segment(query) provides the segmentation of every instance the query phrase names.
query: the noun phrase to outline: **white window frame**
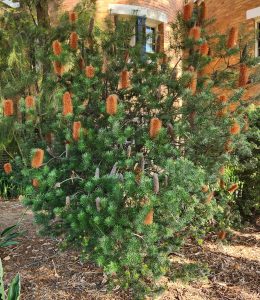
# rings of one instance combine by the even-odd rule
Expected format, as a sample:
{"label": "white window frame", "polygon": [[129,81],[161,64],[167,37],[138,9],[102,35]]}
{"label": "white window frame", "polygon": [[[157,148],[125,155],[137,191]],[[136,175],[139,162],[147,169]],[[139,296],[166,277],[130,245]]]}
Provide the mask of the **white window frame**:
{"label": "white window frame", "polygon": [[[255,32],[257,32],[260,22],[260,6],[249,10],[247,10],[246,14],[246,18],[247,20],[252,19],[254,19],[255,23]],[[256,36],[255,47],[255,55],[256,57],[260,57],[260,46],[259,31]]]}
{"label": "white window frame", "polygon": [[260,18],[256,18],[258,19],[255,19],[255,25],[256,35],[255,50],[255,55],[256,57],[260,57]]}
{"label": "white window frame", "polygon": [[18,2],[13,2],[10,0],[1,0],[1,2],[7,5],[12,8],[19,8],[20,7],[20,3]]}

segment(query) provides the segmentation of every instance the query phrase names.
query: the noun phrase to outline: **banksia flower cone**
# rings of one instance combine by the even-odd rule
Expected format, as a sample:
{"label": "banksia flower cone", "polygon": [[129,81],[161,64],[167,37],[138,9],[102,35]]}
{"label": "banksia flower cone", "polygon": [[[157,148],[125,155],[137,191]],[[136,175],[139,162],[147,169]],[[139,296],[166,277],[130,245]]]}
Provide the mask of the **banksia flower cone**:
{"label": "banksia flower cone", "polygon": [[194,74],[192,76],[191,81],[189,85],[189,88],[194,96],[195,92],[196,94],[197,88],[197,75],[194,71]]}
{"label": "banksia flower cone", "polygon": [[205,56],[208,55],[209,49],[208,43],[206,42],[204,42],[200,47],[200,54]]}
{"label": "banksia flower cone", "polygon": [[229,112],[233,113],[234,112],[235,112],[239,105],[239,103],[231,103],[228,107]]}
{"label": "banksia flower cone", "polygon": [[201,10],[200,19],[201,21],[205,21],[207,19],[208,15],[208,11],[206,3],[203,1],[201,5]]}
{"label": "banksia flower cone", "polygon": [[219,170],[219,173],[222,177],[225,173],[225,166],[221,166]]}
{"label": "banksia flower cone", "polygon": [[162,125],[161,119],[160,121],[158,118],[152,118],[150,122],[150,136],[151,138],[155,138],[159,133],[161,129]]}
{"label": "banksia flower cone", "polygon": [[39,186],[39,181],[37,179],[33,179],[32,182],[33,187],[38,188]]}
{"label": "banksia flower cone", "polygon": [[121,72],[121,77],[120,75],[121,79],[120,77],[121,81],[121,88],[123,89],[127,89],[130,85],[129,72],[126,70],[125,70]]}
{"label": "banksia flower cone", "polygon": [[218,117],[222,117],[226,116],[228,111],[227,108],[228,107],[225,107],[220,110],[216,112],[216,114]]}
{"label": "banksia flower cone", "polygon": [[147,215],[145,218],[144,223],[144,225],[149,225],[153,224],[153,216],[154,212],[152,209]]}
{"label": "banksia flower cone", "polygon": [[226,237],[226,231],[222,230],[218,233],[218,237],[220,240],[224,240]]}
{"label": "banksia flower cone", "polygon": [[36,150],[33,157],[31,164],[32,168],[36,168],[36,169],[41,167],[43,162],[44,156],[44,151],[41,149],[36,149]]}
{"label": "banksia flower cone", "polygon": [[238,184],[233,184],[228,190],[228,192],[232,194],[233,193],[238,189]]}
{"label": "banksia flower cone", "polygon": [[12,167],[10,163],[6,163],[5,165],[4,163],[4,170],[6,174],[10,174],[12,171]]}
{"label": "banksia flower cone", "polygon": [[238,35],[238,29],[236,27],[232,27],[229,33],[228,42],[227,41],[227,46],[229,49],[233,48],[237,45]]}
{"label": "banksia flower cone", "polygon": [[183,17],[185,21],[189,21],[191,19],[193,11],[193,3],[191,2],[189,3],[185,5],[184,4]]}
{"label": "banksia flower cone", "polygon": [[83,58],[84,57],[80,57],[79,62],[78,62],[80,70],[83,70],[85,66],[85,62]]}
{"label": "banksia flower cone", "polygon": [[214,192],[211,192],[207,197],[205,203],[208,204],[211,202],[214,196]]}
{"label": "banksia flower cone", "polygon": [[70,36],[70,45],[71,49],[76,50],[77,50],[78,46],[78,34],[76,32],[72,32]]}
{"label": "banksia flower cone", "polygon": [[248,68],[245,64],[241,64],[240,67],[239,83],[239,87],[245,87],[247,84],[249,77],[249,73]]}
{"label": "banksia flower cone", "polygon": [[4,116],[12,116],[14,113],[14,108],[13,101],[9,99],[8,100],[4,100],[4,106],[3,113],[4,111]]}
{"label": "banksia flower cone", "polygon": [[209,186],[207,185],[203,185],[202,187],[202,191],[203,193],[207,193],[209,190]]}
{"label": "banksia flower cone", "polygon": [[25,104],[27,109],[34,108],[35,106],[35,99],[31,96],[27,96],[25,100]]}
{"label": "banksia flower cone", "polygon": [[78,141],[80,137],[81,123],[79,120],[78,122],[74,122],[73,125],[73,139],[76,141]]}
{"label": "banksia flower cone", "polygon": [[91,65],[87,66],[86,65],[85,71],[86,77],[89,78],[93,78],[95,75],[95,68]]}
{"label": "banksia flower cone", "polygon": [[240,125],[235,121],[231,127],[230,130],[230,132],[232,135],[236,135],[240,133]]}
{"label": "banksia flower cone", "polygon": [[221,103],[226,103],[228,101],[228,97],[227,96],[223,94],[224,95],[220,95],[218,98],[218,101]]}
{"label": "banksia flower cone", "polygon": [[189,37],[195,40],[196,41],[198,41],[200,39],[201,35],[201,28],[199,26],[195,26],[191,28],[189,33]]}
{"label": "banksia flower cone", "polygon": [[69,13],[69,20],[71,24],[72,24],[76,22],[78,17],[76,12],[72,11],[70,12]]}
{"label": "banksia flower cone", "polygon": [[56,61],[54,61],[53,64],[54,71],[56,75],[61,76],[62,76],[62,75],[64,71],[64,69],[60,62]]}
{"label": "banksia flower cone", "polygon": [[115,115],[117,113],[118,99],[117,95],[111,95],[107,97],[106,102],[106,112],[110,115]]}
{"label": "banksia flower cone", "polygon": [[61,43],[57,40],[56,40],[52,43],[53,53],[57,56],[59,56],[62,52],[62,48]]}
{"label": "banksia flower cone", "polygon": [[73,112],[73,108],[71,96],[69,92],[65,92],[65,94],[63,96],[63,115],[65,116],[69,114],[72,114]]}
{"label": "banksia flower cone", "polygon": [[229,139],[225,142],[224,147],[224,149],[226,153],[231,153],[233,149],[232,146],[232,141],[233,140]]}

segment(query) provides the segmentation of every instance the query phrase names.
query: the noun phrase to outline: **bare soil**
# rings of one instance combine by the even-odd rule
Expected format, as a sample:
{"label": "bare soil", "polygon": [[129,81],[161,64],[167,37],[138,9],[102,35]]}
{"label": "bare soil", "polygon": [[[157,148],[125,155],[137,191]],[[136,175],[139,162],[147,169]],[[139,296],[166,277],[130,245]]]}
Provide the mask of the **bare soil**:
{"label": "bare soil", "polygon": [[[130,300],[132,298],[119,289],[109,293],[106,284],[106,280],[101,269],[97,268],[94,264],[81,262],[79,253],[72,250],[61,251],[59,246],[60,240],[43,237],[37,234],[37,227],[34,223],[32,212],[24,209],[18,201],[5,202],[0,200],[0,230],[17,222],[24,215],[19,229],[26,232],[21,238],[19,245],[11,248],[0,249],[0,256],[3,261],[6,284],[18,271],[21,275],[22,281],[22,300],[98,300],[102,299],[111,300]],[[173,282],[166,278],[162,279],[168,289],[157,299],[164,300],[254,300],[260,299],[260,233],[251,227],[241,232],[233,232],[229,236],[227,241],[220,242],[213,236],[200,247],[191,243],[185,246],[181,253],[173,254],[171,258],[174,270],[182,269],[186,265],[192,263],[207,266],[208,271],[207,278],[202,276],[186,283],[180,280]]]}

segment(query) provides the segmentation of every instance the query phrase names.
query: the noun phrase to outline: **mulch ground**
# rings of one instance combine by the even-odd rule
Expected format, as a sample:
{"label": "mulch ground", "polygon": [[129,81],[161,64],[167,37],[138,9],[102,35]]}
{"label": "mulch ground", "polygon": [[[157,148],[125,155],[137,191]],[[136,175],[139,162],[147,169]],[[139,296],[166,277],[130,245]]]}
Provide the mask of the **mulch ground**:
{"label": "mulch ground", "polygon": [[[15,223],[24,215],[19,229],[26,232],[20,239],[19,245],[12,248],[0,249],[0,256],[4,264],[6,284],[18,271],[21,275],[22,281],[22,300],[98,300],[102,299],[111,300],[131,300],[132,298],[119,289],[109,293],[106,284],[106,279],[101,270],[93,264],[81,262],[79,253],[71,250],[61,252],[59,246],[60,240],[42,237],[37,234],[37,228],[33,221],[33,215],[29,210],[25,210],[18,201],[0,201],[0,230]],[[190,263],[203,266],[200,271],[202,275],[206,267],[208,276],[201,276],[189,282],[179,280],[172,282],[168,278],[163,279],[167,289],[158,299],[163,300],[232,300],[253,300],[260,299],[260,233],[251,228],[240,232],[233,232],[228,241],[218,242],[213,236],[201,246],[187,244],[180,253],[173,254],[171,258],[174,271],[183,269]]]}

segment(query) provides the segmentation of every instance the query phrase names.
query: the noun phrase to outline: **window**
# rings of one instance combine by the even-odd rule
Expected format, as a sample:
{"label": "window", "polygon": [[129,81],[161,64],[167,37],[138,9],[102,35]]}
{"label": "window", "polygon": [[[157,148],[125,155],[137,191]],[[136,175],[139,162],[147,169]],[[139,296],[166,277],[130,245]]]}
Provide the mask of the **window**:
{"label": "window", "polygon": [[260,21],[255,24],[257,24],[256,29],[257,29],[256,34],[257,39],[256,40],[256,56],[260,57]]}
{"label": "window", "polygon": [[146,26],[146,53],[154,53],[156,49],[156,45],[155,36],[156,32],[154,27]]}

